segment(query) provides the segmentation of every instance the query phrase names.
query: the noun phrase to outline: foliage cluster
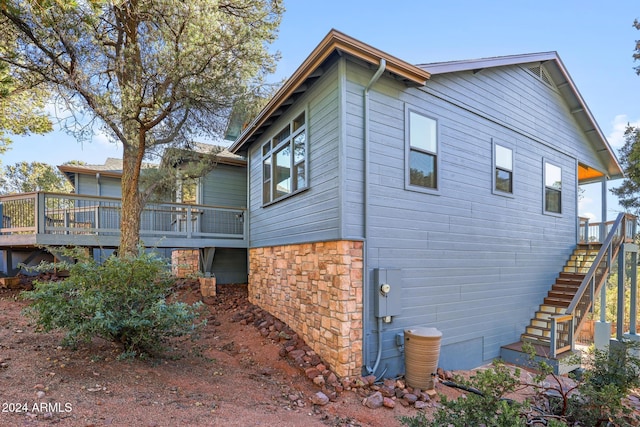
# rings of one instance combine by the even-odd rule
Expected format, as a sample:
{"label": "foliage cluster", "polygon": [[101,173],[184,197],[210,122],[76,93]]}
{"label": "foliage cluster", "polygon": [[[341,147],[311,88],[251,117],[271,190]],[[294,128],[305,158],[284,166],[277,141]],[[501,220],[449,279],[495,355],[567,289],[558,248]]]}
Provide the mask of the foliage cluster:
{"label": "foliage cluster", "polygon": [[[553,374],[551,367],[543,361],[536,364],[536,375],[531,377],[530,381],[522,381],[519,369],[511,369],[500,360],[496,360],[491,368],[480,371],[469,379],[457,378],[453,385],[469,392],[463,397],[451,401],[442,396],[442,405],[435,413],[431,420],[421,413],[413,417],[401,417],[400,422],[409,427],[445,426],[456,427],[481,426],[492,427],[541,426],[555,427],[568,426],[632,426],[640,423],[640,416],[622,403],[630,390],[640,386],[640,362],[637,343],[619,342],[607,350],[590,350],[582,361],[584,372],[579,379],[574,376],[575,385],[568,387],[560,376]],[[535,391],[533,399],[520,402],[509,399],[504,396],[522,388],[530,388]],[[528,348],[529,358],[533,360],[532,348]]]}
{"label": "foliage cluster", "polygon": [[[235,105],[248,105],[270,90],[265,77],[274,71],[278,55],[268,51],[268,44],[275,41],[283,10],[282,0],[161,0],[120,1],[108,0],[74,1],[50,0],[4,0],[0,9],[0,27],[13,37],[0,37],[0,62],[8,65],[21,82],[30,82],[31,86],[46,87],[73,116],[69,130],[79,137],[92,133],[94,124],[101,124],[108,139],[122,144],[122,207],[120,245],[120,254],[135,254],[138,243],[142,208],[163,180],[148,181],[145,189],[140,181],[141,162],[162,155],[168,147],[183,147],[190,141],[207,136],[216,138],[223,135]],[[166,179],[175,179],[168,172]]]}
{"label": "foliage cluster", "polygon": [[[32,133],[43,134],[52,131],[52,124],[44,110],[47,97],[46,92],[40,88],[32,87],[27,83],[15,79],[7,65],[0,61],[0,154],[4,153],[9,147],[11,141],[7,134],[22,135],[28,135]],[[5,34],[3,38],[10,38]]]}
{"label": "foliage cluster", "polygon": [[0,194],[14,194],[41,191],[65,193],[70,193],[73,189],[69,181],[65,178],[63,174],[51,165],[41,162],[29,162],[23,161],[5,167],[0,178]]}
{"label": "foliage cluster", "polygon": [[65,258],[78,260],[74,262],[63,261],[53,264],[41,264],[38,269],[68,269],[69,277],[62,281],[36,282],[34,290],[23,293],[23,297],[33,301],[25,312],[35,319],[39,330],[46,332],[58,329],[66,332],[64,343],[69,345],[99,337],[120,344],[123,350],[121,357],[141,357],[158,354],[163,348],[164,341],[171,336],[182,336],[194,332],[197,326],[194,322],[199,314],[199,303],[189,305],[183,302],[167,302],[173,280],[165,262],[155,255],[141,251],[135,256],[112,256],[100,265],[78,249],[64,251]]}

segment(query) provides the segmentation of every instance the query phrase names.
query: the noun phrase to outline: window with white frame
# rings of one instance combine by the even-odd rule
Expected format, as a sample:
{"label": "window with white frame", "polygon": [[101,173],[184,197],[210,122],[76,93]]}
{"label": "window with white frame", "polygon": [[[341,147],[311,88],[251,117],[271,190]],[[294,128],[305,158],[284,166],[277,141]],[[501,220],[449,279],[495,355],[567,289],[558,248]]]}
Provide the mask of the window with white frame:
{"label": "window with white frame", "polygon": [[562,170],[560,167],[545,161],[544,164],[544,211],[550,213],[560,214],[562,211]]}
{"label": "window with white frame", "polygon": [[513,151],[512,149],[496,143],[494,146],[494,191],[498,193],[513,194]]}
{"label": "window with white frame", "polygon": [[263,205],[278,200],[307,187],[307,163],[306,158],[307,146],[305,112],[303,112],[288,124],[275,136],[262,146],[263,192]]}
{"label": "window with white frame", "polygon": [[408,156],[408,185],[414,188],[418,188],[438,190],[438,153],[437,124],[436,120],[413,111],[409,111],[408,118],[409,124],[408,137],[409,141]]}

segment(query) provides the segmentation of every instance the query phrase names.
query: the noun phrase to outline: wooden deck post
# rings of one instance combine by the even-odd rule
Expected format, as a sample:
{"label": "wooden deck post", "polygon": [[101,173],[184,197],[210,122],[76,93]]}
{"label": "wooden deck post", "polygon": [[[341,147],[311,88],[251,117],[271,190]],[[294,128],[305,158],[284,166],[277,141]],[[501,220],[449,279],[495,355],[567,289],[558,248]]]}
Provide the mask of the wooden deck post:
{"label": "wooden deck post", "polygon": [[624,248],[625,244],[622,244],[618,254],[618,281],[617,288],[618,286],[617,305],[617,314],[616,337],[617,340],[622,340],[623,336],[624,316],[624,297],[625,269],[625,250]]}
{"label": "wooden deck post", "polygon": [[636,329],[637,319],[637,293],[638,289],[637,278],[637,252],[631,252],[631,267],[629,276],[630,280],[630,331],[629,331],[631,335],[636,335],[637,331]]}

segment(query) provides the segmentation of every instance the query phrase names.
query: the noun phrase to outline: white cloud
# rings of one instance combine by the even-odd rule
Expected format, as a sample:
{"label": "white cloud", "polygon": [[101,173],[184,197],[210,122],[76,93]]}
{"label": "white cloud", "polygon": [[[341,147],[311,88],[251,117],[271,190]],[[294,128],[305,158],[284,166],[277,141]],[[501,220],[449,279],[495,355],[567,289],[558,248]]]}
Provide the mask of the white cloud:
{"label": "white cloud", "polygon": [[624,136],[625,131],[628,125],[636,127],[640,127],[640,119],[636,119],[635,121],[631,121],[626,114],[622,114],[615,117],[611,124],[612,130],[607,137],[607,139],[611,145],[616,150],[623,146],[625,141]]}
{"label": "white cloud", "polygon": [[588,207],[595,203],[594,198],[583,195],[579,200],[578,204],[579,210],[581,213],[583,209]]}

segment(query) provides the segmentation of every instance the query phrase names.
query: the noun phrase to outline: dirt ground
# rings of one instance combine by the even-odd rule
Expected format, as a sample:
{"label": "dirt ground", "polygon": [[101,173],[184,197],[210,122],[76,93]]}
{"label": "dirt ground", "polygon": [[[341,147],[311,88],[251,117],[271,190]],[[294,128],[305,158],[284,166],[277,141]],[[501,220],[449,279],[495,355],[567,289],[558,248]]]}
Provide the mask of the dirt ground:
{"label": "dirt ground", "polygon": [[[385,407],[371,409],[363,406],[362,400],[374,390],[340,391],[327,406],[314,405],[310,400],[321,388],[287,358],[282,356],[282,345],[266,337],[251,323],[237,321],[249,306],[244,285],[219,286],[218,296],[207,299],[206,310],[208,321],[197,340],[182,338],[173,340],[168,352],[160,359],[125,361],[116,360],[120,350],[110,343],[96,339],[89,345],[73,350],[61,347],[62,333],[36,333],[29,319],[20,314],[26,303],[18,297],[19,291],[0,288],[0,426],[58,425],[63,426],[281,426],[400,426],[398,417],[417,414],[417,409],[397,404],[393,409]],[[189,302],[202,299],[196,286],[186,286],[180,291],[181,299]],[[438,404],[436,398],[423,410],[428,413]],[[444,386],[438,384],[438,390],[456,395]]]}
{"label": "dirt ground", "polygon": [[[207,323],[201,330],[197,339],[177,338],[169,342],[167,352],[161,357],[150,360],[117,360],[121,350],[113,344],[99,339],[73,350],[60,346],[63,333],[36,333],[32,321],[21,314],[27,302],[19,298],[19,290],[0,289],[0,427],[50,425],[87,427],[108,426],[162,427],[187,426],[279,426],[386,427],[401,426],[399,417],[416,415],[419,409],[429,417],[439,405],[439,396],[429,399],[422,394],[402,386],[402,379],[362,386],[368,378],[350,379],[354,387],[344,386],[346,379],[317,383],[318,378],[331,378],[317,360],[301,366],[300,359],[291,357],[297,352],[305,354],[303,343],[292,349],[289,341],[283,342],[279,328],[266,327],[264,317],[253,315],[262,311],[248,303],[246,285],[218,285],[218,296],[202,299],[197,282],[185,281],[177,285],[177,297],[185,302],[205,301],[203,308]],[[385,394],[384,406],[372,409],[364,405],[364,401],[377,392]],[[450,399],[462,396],[462,391],[436,383],[436,391]],[[407,390],[422,397],[410,406],[398,392]],[[507,397],[519,400],[533,396],[529,387]],[[629,405],[640,412],[640,390],[630,396]],[[322,391],[332,400],[326,404],[317,404],[316,395]],[[458,371],[454,374],[468,378],[474,371]],[[522,382],[530,383],[529,373],[522,371]]]}

